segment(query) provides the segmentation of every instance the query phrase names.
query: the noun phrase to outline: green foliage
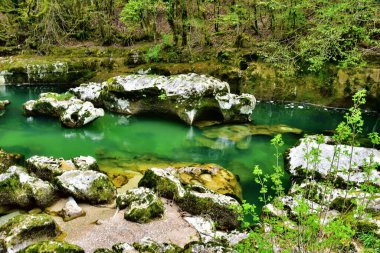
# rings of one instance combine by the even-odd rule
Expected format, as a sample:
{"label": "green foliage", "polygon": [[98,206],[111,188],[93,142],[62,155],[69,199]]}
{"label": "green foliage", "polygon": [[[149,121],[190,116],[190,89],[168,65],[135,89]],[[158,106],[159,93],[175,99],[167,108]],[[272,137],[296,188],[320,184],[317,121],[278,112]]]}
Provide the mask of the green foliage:
{"label": "green foliage", "polygon": [[153,47],[149,48],[145,55],[145,60],[148,62],[158,62],[160,58],[161,46],[162,45],[156,45]]}
{"label": "green foliage", "polygon": [[369,232],[365,233],[360,233],[358,237],[362,242],[364,246],[368,249],[368,252],[380,253],[380,238],[372,232]]}

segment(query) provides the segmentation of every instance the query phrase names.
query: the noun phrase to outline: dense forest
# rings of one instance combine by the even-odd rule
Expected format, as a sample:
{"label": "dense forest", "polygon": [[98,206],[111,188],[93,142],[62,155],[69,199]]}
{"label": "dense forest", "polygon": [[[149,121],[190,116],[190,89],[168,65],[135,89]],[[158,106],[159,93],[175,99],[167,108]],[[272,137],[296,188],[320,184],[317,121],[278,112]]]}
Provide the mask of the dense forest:
{"label": "dense forest", "polygon": [[231,48],[255,48],[257,56],[289,73],[296,71],[318,71],[327,63],[333,62],[343,67],[357,66],[365,64],[365,56],[379,54],[380,24],[380,3],[376,0],[361,0],[357,1],[345,0],[334,1],[320,0],[244,0],[240,1],[226,0],[111,0],[104,1],[98,0],[2,0],[0,4],[0,46],[19,46],[25,48],[36,49],[40,53],[47,53],[50,45],[70,45],[90,41],[100,45],[132,46],[144,41],[150,41],[156,43],[150,53],[153,59],[161,50],[175,48],[196,52],[208,47]]}

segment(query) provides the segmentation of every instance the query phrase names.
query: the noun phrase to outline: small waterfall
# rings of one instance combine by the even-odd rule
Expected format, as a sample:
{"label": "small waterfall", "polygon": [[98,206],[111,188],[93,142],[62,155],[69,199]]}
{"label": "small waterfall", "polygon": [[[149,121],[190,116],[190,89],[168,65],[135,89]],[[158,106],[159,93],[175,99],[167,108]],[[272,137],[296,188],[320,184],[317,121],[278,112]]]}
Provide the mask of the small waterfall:
{"label": "small waterfall", "polygon": [[197,111],[196,109],[193,109],[189,111],[185,111],[185,112],[187,115],[189,119],[190,124],[192,125],[194,121]]}

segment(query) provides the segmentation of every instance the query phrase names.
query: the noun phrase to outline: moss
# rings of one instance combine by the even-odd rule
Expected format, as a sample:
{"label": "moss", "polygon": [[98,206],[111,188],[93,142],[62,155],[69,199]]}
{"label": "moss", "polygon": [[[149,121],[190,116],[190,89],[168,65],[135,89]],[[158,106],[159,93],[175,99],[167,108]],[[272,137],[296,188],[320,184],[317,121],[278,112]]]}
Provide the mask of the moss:
{"label": "moss", "polygon": [[179,253],[183,251],[180,247],[174,244],[168,243],[158,243],[151,240],[150,240],[147,242],[133,243],[133,247],[139,252],[154,253]]}
{"label": "moss", "polygon": [[108,203],[113,199],[114,199],[115,192],[115,188],[111,181],[108,178],[100,177],[93,182],[88,192],[88,195],[94,197],[89,201],[92,203],[97,203],[95,204],[102,203]]}
{"label": "moss", "polygon": [[115,252],[109,249],[103,248],[98,248],[100,249],[96,249],[93,253],[113,253]]}
{"label": "moss", "polygon": [[359,220],[357,226],[357,231],[360,232],[372,232],[378,230],[379,228],[377,224],[373,222],[366,220]]}
{"label": "moss", "polygon": [[75,245],[70,244],[65,242],[49,241],[43,241],[29,246],[23,250],[22,250],[18,253],[84,253],[83,249]]}

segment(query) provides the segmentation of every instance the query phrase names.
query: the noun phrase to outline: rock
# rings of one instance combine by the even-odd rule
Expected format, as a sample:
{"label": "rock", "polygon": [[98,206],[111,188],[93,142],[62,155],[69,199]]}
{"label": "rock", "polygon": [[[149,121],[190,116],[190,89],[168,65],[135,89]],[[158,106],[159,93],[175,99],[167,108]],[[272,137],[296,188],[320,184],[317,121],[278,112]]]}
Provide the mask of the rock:
{"label": "rock", "polygon": [[178,200],[183,198],[186,192],[179,179],[175,169],[171,168],[163,169],[151,168],[145,172],[144,177],[139,181],[138,186],[141,187],[145,187],[153,189],[161,196],[170,199]]}
{"label": "rock", "polygon": [[81,127],[93,121],[99,117],[105,116],[103,109],[95,108],[91,102],[85,102],[76,98],[70,93],[59,94],[55,93],[42,93],[38,100],[31,100],[27,102],[23,105],[25,115],[28,116],[42,115],[60,118],[62,125],[72,128],[76,128]]}
{"label": "rock", "polygon": [[231,172],[215,164],[206,164],[204,165],[178,168],[179,177],[182,184],[187,185],[189,184],[202,185],[211,190],[217,193],[231,196],[235,196],[241,200],[242,200],[242,191],[239,183],[236,176]]}
{"label": "rock", "polygon": [[38,243],[31,245],[24,249],[19,252],[22,253],[37,253],[41,252],[42,253],[60,253],[58,252],[67,253],[84,253],[84,250],[78,246],[70,244],[66,242],[50,241],[43,241]]}
{"label": "rock", "polygon": [[263,125],[243,124],[238,125],[234,125],[218,126],[210,128],[203,129],[202,135],[210,139],[218,139],[223,138],[234,142],[238,142],[243,140],[250,136],[257,135],[265,135],[272,136],[279,133],[290,133],[299,135],[302,134],[302,130],[300,129],[290,127],[286,125]]}
{"label": "rock", "polygon": [[90,102],[84,102],[83,104],[79,103],[76,103],[71,105],[61,114],[60,119],[61,123],[67,127],[72,128],[78,128],[83,126],[91,122],[100,117],[104,117],[104,113],[103,109],[99,109],[94,107],[94,105]]}
{"label": "rock", "polygon": [[204,242],[192,242],[184,246],[184,253],[237,253],[237,251],[232,248],[226,246],[222,244],[214,242],[202,243]]}
{"label": "rock", "polygon": [[115,253],[115,251],[109,249],[103,248],[98,248],[100,249],[96,249],[93,253]]}
{"label": "rock", "polygon": [[133,115],[150,112],[172,115],[176,116],[190,125],[206,119],[218,122],[248,122],[257,102],[253,95],[245,94],[239,95],[231,94],[229,84],[215,78],[202,75],[192,74],[183,74],[175,76],[138,75],[120,76],[112,78],[106,82],[98,85],[93,83],[84,85],[70,90],[71,93],[75,94],[78,98],[89,101],[101,106],[110,111],[124,114]]}
{"label": "rock", "polygon": [[159,195],[170,199],[174,199],[181,208],[183,210],[195,215],[201,215],[210,216],[216,223],[218,229],[225,230],[231,230],[239,227],[240,223],[239,219],[240,217],[236,210],[231,209],[231,205],[240,205],[238,201],[231,197],[216,193],[200,185],[188,185],[186,190],[182,185],[179,179],[178,171],[172,168],[162,169],[153,168],[145,172],[144,176],[139,183],[139,187],[145,187],[154,189]]}
{"label": "rock", "polygon": [[[373,153],[374,162],[380,163],[380,151],[375,149],[359,147],[354,147],[353,149],[352,164],[351,171],[349,171],[350,166],[349,165],[350,157],[343,154],[344,151],[350,151],[351,147],[350,146],[340,145],[341,153],[338,161],[334,155],[334,151],[338,146],[330,144],[331,140],[329,137],[325,137],[325,143],[319,145],[320,152],[320,162],[316,166],[311,165],[307,169],[307,162],[305,158],[305,153],[313,148],[317,148],[318,146],[314,136],[309,136],[309,137],[301,139],[299,145],[290,149],[286,157],[286,168],[293,177],[302,177],[300,178],[310,177],[314,172],[316,179],[336,178],[337,183],[342,187],[352,184],[359,186],[366,181],[367,177],[369,178],[372,184],[380,187],[380,172],[376,170],[372,171],[368,177],[363,170],[364,164],[369,162],[369,158]],[[331,165],[338,168],[331,170]],[[339,161],[339,166],[336,165]]]}
{"label": "rock", "polygon": [[26,163],[28,170],[32,172],[42,179],[52,181],[55,177],[60,175],[66,171],[76,169],[75,165],[70,161],[66,161],[62,158],[58,158],[41,156],[33,156],[26,160]]}
{"label": "rock", "polygon": [[9,221],[0,227],[0,252],[17,252],[25,248],[30,245],[39,241],[49,239],[53,239],[61,233],[58,226],[55,222],[53,218],[45,214],[32,215],[22,214],[7,220]]}
{"label": "rock", "polygon": [[20,154],[8,153],[2,149],[0,149],[0,173],[5,172],[10,166],[15,165],[19,165],[23,163],[24,161],[24,156]]}
{"label": "rock", "polygon": [[126,191],[125,193],[118,196],[116,202],[119,209],[123,209],[126,208],[124,216],[126,220],[141,223],[145,223],[149,222],[153,219],[161,217],[164,212],[164,208],[163,204],[161,200],[151,189],[145,188],[137,188]]}
{"label": "rock", "polygon": [[109,203],[115,196],[115,188],[112,183],[107,176],[99,172],[88,170],[89,171],[71,170],[65,172],[61,175],[56,178],[56,182],[59,188],[65,193],[72,196],[78,200],[86,201],[92,204]]}
{"label": "rock", "polygon": [[10,104],[10,101],[8,100],[0,100],[0,110],[4,110],[6,106]]}
{"label": "rock", "polygon": [[90,156],[78,156],[80,157],[75,157],[71,159],[71,160],[77,169],[82,170],[91,170],[98,171],[99,169],[98,163],[97,163],[96,159]]}
{"label": "rock", "polygon": [[85,216],[86,214],[81,207],[79,207],[74,198],[70,197],[68,201],[65,205],[61,212],[61,216],[63,217],[64,221],[69,221],[82,216]]}
{"label": "rock", "polygon": [[238,201],[231,197],[215,193],[202,186],[197,186],[193,185],[195,186],[190,186],[185,195],[178,203],[182,210],[186,211],[194,215],[200,215],[209,216],[215,223],[217,229],[224,230],[231,230],[236,229],[240,227],[240,214],[231,206],[238,206],[240,205]]}
{"label": "rock", "polygon": [[112,246],[112,248],[113,252],[118,253],[125,253],[134,252],[134,248],[131,244],[127,243],[119,243]]}
{"label": "rock", "polygon": [[99,170],[99,167],[94,157],[88,156],[81,156],[73,158],[70,160],[64,160],[63,158],[59,158],[40,156],[33,156],[26,160],[28,170],[32,172],[42,179],[51,181],[57,176],[62,175],[65,171],[74,170]]}
{"label": "rock", "polygon": [[185,217],[184,219],[198,231],[200,237],[202,242],[206,243],[219,241],[221,243],[227,244],[230,246],[234,246],[249,237],[249,234],[246,232],[240,232],[236,230],[230,232],[226,232],[220,231],[215,230],[215,225],[213,221],[209,218],[198,216],[191,216],[189,217]]}
{"label": "rock", "polygon": [[0,206],[3,205],[16,206],[24,208],[36,206],[45,207],[52,203],[56,196],[54,187],[51,184],[40,179],[29,175],[24,168],[15,166],[11,166],[5,173],[0,174]]}
{"label": "rock", "polygon": [[170,243],[159,243],[150,238],[146,237],[145,237],[137,243],[133,243],[133,247],[139,252],[158,253],[179,253],[183,252],[182,248],[174,244]]}

